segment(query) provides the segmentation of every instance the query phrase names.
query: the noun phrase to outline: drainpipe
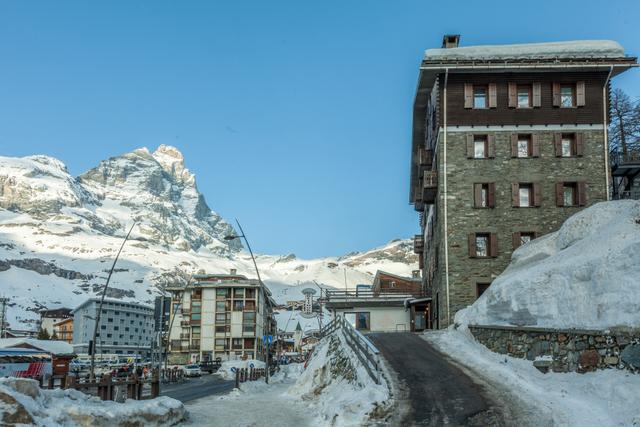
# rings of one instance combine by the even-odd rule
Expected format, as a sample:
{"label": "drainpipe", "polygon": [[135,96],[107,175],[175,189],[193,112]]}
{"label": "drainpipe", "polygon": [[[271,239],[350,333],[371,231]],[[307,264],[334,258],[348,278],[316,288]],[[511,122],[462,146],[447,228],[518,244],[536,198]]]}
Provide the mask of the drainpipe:
{"label": "drainpipe", "polygon": [[443,94],[443,126],[444,130],[443,135],[443,200],[444,222],[444,236],[445,274],[446,294],[447,316],[447,326],[449,326],[451,322],[450,309],[450,295],[449,272],[448,243],[448,213],[447,190],[447,93],[448,75],[449,69],[446,67]]}
{"label": "drainpipe", "polygon": [[613,70],[613,66],[611,66],[603,87],[603,94],[602,98],[603,100],[603,122],[604,144],[605,170],[605,181],[606,189],[605,187],[606,200],[609,201],[611,196],[610,195],[610,174],[608,137],[607,108],[607,99],[608,101],[607,92],[607,87]]}

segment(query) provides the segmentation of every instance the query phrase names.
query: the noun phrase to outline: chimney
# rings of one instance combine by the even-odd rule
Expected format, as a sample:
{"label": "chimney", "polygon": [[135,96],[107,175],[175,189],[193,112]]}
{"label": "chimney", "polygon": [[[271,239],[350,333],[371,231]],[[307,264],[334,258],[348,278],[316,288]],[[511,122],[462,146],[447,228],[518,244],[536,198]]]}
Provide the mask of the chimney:
{"label": "chimney", "polygon": [[459,34],[457,35],[448,34],[443,36],[442,47],[447,49],[452,48],[456,48],[459,46],[460,36]]}
{"label": "chimney", "polygon": [[421,271],[419,270],[413,270],[412,273],[412,278],[417,279],[421,278]]}
{"label": "chimney", "polygon": [[230,275],[236,275],[237,273],[237,269],[233,268],[231,269],[230,270]]}

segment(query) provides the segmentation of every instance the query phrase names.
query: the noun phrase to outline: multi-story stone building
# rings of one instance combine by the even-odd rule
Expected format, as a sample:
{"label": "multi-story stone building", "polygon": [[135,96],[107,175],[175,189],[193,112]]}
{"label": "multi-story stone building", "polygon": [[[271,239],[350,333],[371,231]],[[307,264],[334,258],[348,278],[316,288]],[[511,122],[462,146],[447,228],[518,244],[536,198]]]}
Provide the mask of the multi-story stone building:
{"label": "multi-story stone building", "polygon": [[275,335],[276,327],[272,309],[275,304],[268,289],[257,280],[252,280],[232,270],[231,274],[208,274],[196,275],[188,286],[176,286],[166,288],[172,295],[172,301],[170,327],[170,347],[169,362],[180,364],[202,361],[210,361],[219,358],[226,360],[243,358],[263,360],[265,356],[264,335]]}
{"label": "multi-story stone building", "polygon": [[428,49],[421,65],[417,92],[414,105],[410,200],[420,214],[422,233],[414,238],[414,249],[420,255],[423,283],[433,300],[428,310],[434,327],[443,328],[452,322],[456,312],[474,302],[509,263],[513,250],[531,240],[555,230],[570,216],[587,206],[609,198],[610,184],[607,139],[609,89],[611,78],[636,65],[636,58],[625,56],[623,49],[616,42],[594,41],[497,46],[458,47],[459,36],[445,36],[442,49]]}
{"label": "multi-story stone building", "polygon": [[[151,354],[151,345],[154,334],[154,307],[111,299],[105,299],[103,306],[98,329],[98,333],[94,347],[96,354],[124,354],[139,355],[143,358],[149,358]],[[100,302],[100,298],[91,298],[73,310],[73,345],[76,353],[83,354],[88,353],[90,342],[93,338],[94,328]]]}

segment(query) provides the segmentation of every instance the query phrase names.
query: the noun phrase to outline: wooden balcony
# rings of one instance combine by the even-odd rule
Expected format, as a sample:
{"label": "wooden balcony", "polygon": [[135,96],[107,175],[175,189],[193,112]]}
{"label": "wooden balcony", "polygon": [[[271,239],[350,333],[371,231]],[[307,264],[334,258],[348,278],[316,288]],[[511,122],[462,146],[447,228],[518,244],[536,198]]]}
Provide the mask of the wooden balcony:
{"label": "wooden balcony", "polygon": [[422,199],[425,204],[431,204],[435,203],[436,196],[438,187],[438,176],[437,171],[425,171],[423,175],[422,182]]}
{"label": "wooden balcony", "polygon": [[413,239],[414,251],[414,253],[419,254],[424,252],[424,243],[425,243],[423,235],[415,235]]}

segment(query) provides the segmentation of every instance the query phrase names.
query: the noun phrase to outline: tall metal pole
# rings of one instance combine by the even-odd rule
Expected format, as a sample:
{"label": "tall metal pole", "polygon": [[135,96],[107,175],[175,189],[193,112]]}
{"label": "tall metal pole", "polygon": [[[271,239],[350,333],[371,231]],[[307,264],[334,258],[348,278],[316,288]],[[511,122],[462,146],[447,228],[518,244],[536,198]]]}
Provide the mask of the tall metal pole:
{"label": "tall metal pole", "polygon": [[[265,299],[265,307],[267,306],[266,301],[266,293],[264,289],[264,285],[261,278],[257,264],[256,260],[252,251],[251,247],[243,230],[238,220],[236,219],[237,224],[241,234],[241,236],[244,240],[246,244],[253,262],[255,270],[257,275],[260,288]],[[269,379],[269,344],[267,339],[265,350],[265,363],[266,367],[265,382],[268,383]],[[265,323],[266,317],[263,321],[263,333],[266,329],[266,321]]]}
{"label": "tall metal pole", "polygon": [[97,347],[96,339],[104,301],[111,277],[115,268],[115,266],[124,247],[132,231],[136,224],[135,220],[121,245],[110,270],[107,279],[101,298],[97,314],[95,320],[93,335],[93,346],[91,354],[90,371],[90,379],[92,382],[95,378],[94,372],[95,368],[95,355]]}

